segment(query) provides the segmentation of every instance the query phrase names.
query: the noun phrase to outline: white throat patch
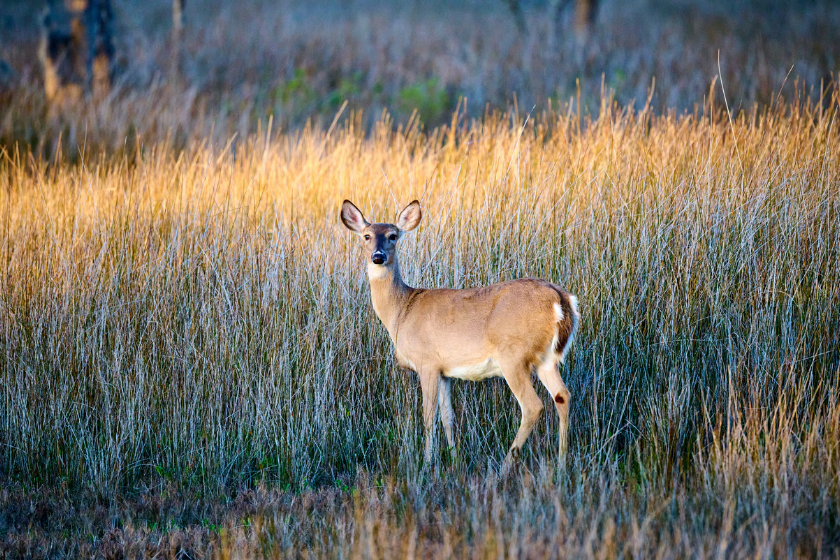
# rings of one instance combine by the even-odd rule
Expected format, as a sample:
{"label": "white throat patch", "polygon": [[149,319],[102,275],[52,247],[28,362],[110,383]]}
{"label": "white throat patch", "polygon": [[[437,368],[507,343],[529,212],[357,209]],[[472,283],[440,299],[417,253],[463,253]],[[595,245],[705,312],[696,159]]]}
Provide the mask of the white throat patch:
{"label": "white throat patch", "polygon": [[389,274],[389,270],[387,266],[381,265],[377,265],[372,262],[368,261],[367,266],[367,271],[369,279],[373,280],[377,280],[385,278]]}

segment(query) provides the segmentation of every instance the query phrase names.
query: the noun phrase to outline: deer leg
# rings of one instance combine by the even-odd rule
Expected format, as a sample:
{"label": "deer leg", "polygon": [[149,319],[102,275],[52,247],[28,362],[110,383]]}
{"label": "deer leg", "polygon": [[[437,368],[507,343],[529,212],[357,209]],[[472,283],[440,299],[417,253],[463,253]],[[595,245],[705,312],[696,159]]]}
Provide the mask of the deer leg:
{"label": "deer leg", "polygon": [[513,363],[509,362],[505,364],[501,364],[503,373],[510,388],[520,405],[522,416],[519,429],[504,463],[508,464],[516,457],[530,434],[544,407],[531,382],[530,367],[524,362]]}
{"label": "deer leg", "polygon": [[455,444],[453,431],[454,423],[454,414],[451,402],[451,379],[445,377],[441,377],[439,386],[438,399],[440,410],[440,417],[445,431],[448,447],[451,453],[455,451]]}
{"label": "deer leg", "polygon": [[435,418],[438,406],[438,398],[440,375],[437,370],[427,370],[422,372],[418,372],[421,385],[423,404],[423,412],[425,431],[425,441],[424,464],[428,465],[430,462],[434,445],[435,425]]}
{"label": "deer leg", "polygon": [[559,449],[558,460],[561,466],[565,465],[565,461],[568,444],[567,438],[569,413],[571,395],[564,383],[560,374],[557,368],[557,357],[550,354],[540,365],[537,370],[538,377],[551,396],[555,404],[555,408],[559,418]]}

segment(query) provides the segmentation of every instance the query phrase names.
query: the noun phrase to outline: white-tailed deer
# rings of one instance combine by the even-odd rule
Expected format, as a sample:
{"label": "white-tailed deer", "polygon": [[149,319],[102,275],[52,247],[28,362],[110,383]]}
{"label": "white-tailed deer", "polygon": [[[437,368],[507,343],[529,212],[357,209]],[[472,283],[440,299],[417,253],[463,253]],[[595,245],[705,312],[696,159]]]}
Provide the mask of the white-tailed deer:
{"label": "white-tailed deer", "polygon": [[449,448],[454,451],[453,414],[451,403],[451,378],[476,381],[495,376],[503,376],[521,407],[521,424],[506,458],[507,465],[516,457],[544,408],[531,380],[533,368],[553,399],[559,419],[559,460],[563,463],[566,455],[570,394],[557,369],[570,348],[579,320],[576,297],[547,281],[527,278],[470,289],[432,289],[412,288],[404,283],[399,271],[396,242],[403,234],[416,228],[421,220],[421,209],[416,199],[403,209],[395,224],[369,223],[354,204],[345,199],[341,209],[341,218],[346,227],[363,238],[373,307],[392,339],[398,364],[417,372],[421,383],[426,434],[425,461],[430,462],[432,447],[432,430],[439,405]]}

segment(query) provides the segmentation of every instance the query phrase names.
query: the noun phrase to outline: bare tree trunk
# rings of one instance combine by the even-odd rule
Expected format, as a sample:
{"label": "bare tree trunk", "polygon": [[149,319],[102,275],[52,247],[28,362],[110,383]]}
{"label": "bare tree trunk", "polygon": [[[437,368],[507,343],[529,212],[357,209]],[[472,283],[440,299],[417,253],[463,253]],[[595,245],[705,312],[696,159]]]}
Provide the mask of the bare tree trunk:
{"label": "bare tree trunk", "polygon": [[184,9],[186,4],[186,0],[173,0],[173,33],[176,35],[180,35],[184,22]]}
{"label": "bare tree trunk", "polygon": [[598,4],[598,0],[576,0],[574,24],[576,34],[579,40],[584,40],[588,39],[589,33],[597,15]]}
{"label": "bare tree trunk", "polygon": [[110,0],[89,0],[86,14],[88,37],[87,77],[87,88],[95,97],[99,98],[109,95],[112,81],[114,50],[112,35],[113,12],[111,6]]}
{"label": "bare tree trunk", "polygon": [[186,0],[173,0],[172,9],[173,24],[171,37],[172,51],[170,72],[174,78],[180,76],[180,65],[182,53],[181,37],[184,25],[184,10],[186,6]]}
{"label": "bare tree trunk", "polygon": [[52,1],[43,11],[41,25],[41,40],[39,46],[39,59],[43,67],[45,94],[50,102],[61,106],[74,102],[81,98],[83,81],[79,66],[80,49],[78,28],[73,19],[73,13],[64,4],[58,5]]}
{"label": "bare tree trunk", "polygon": [[51,0],[43,14],[39,57],[44,73],[44,82],[46,97],[54,106],[63,107],[74,104],[81,100],[85,92],[91,93],[98,98],[107,94],[111,86],[114,51],[111,28],[113,17],[110,0],[65,0],[61,2]]}
{"label": "bare tree trunk", "polygon": [[527,29],[522,9],[519,0],[503,0],[513,16],[519,33],[523,35],[527,33]]}
{"label": "bare tree trunk", "polygon": [[[562,14],[571,1],[574,1],[574,27],[575,33],[579,40],[586,40],[597,15],[598,4],[598,0],[549,0],[549,9],[554,12],[555,26],[558,30],[562,19]],[[522,8],[519,0],[503,0],[513,16],[519,32],[523,34],[527,34],[527,28]]]}

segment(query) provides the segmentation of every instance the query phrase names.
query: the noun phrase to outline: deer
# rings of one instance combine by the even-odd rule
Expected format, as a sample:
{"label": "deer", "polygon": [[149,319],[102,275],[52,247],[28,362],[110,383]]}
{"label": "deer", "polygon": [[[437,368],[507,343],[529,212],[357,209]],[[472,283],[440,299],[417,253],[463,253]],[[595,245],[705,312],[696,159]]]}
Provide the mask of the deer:
{"label": "deer", "polygon": [[517,400],[521,410],[521,424],[503,463],[506,470],[519,458],[522,448],[544,408],[532,381],[533,370],[552,398],[559,420],[559,464],[565,466],[571,395],[558,371],[572,345],[580,320],[577,298],[553,283],[536,278],[521,278],[477,288],[459,289],[430,289],[409,287],[402,279],[398,262],[397,241],[419,226],[422,216],[420,204],[415,199],[399,213],[396,223],[370,223],[352,202],[344,199],[340,213],[341,221],[349,230],[362,238],[373,309],[391,337],[398,366],[417,372],[420,381],[425,432],[424,466],[431,460],[435,422],[439,408],[449,451],[455,456],[454,417],[451,399],[452,379],[477,381],[502,376]]}

